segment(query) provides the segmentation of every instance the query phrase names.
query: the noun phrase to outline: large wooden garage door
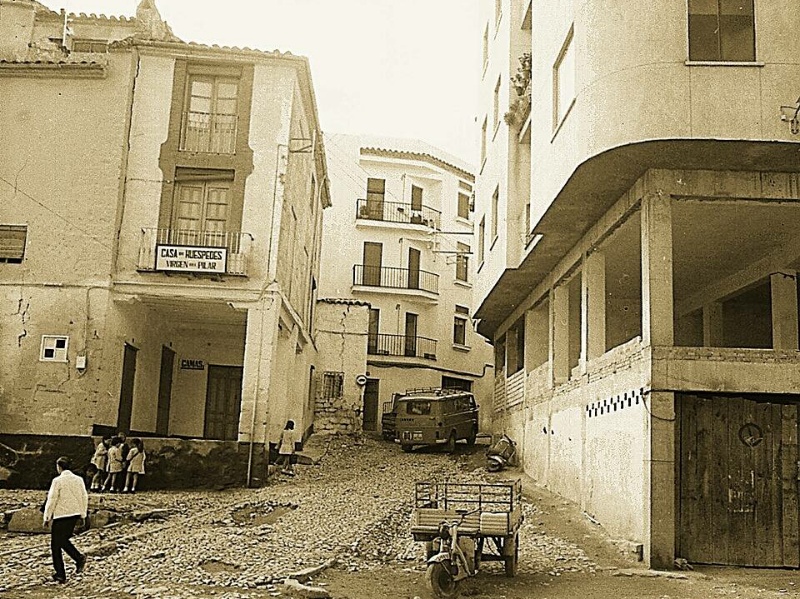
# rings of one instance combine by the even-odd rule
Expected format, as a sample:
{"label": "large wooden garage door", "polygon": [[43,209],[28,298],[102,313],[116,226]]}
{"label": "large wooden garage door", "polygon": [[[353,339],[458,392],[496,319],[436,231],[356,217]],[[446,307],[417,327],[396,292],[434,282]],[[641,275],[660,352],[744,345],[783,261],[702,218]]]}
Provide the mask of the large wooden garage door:
{"label": "large wooden garage door", "polygon": [[796,403],[771,403],[738,397],[681,395],[680,400],[680,492],[678,554],[691,562],[756,566],[800,566],[800,551],[798,544],[798,433],[798,408]]}

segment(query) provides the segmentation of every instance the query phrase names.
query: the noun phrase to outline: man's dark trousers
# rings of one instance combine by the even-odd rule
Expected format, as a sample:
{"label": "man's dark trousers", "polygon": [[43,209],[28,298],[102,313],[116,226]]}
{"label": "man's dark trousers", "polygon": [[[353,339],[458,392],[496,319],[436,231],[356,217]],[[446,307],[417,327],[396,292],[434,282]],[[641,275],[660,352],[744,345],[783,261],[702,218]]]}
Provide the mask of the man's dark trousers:
{"label": "man's dark trousers", "polygon": [[75,526],[80,516],[70,516],[68,517],[53,519],[51,527],[51,548],[53,565],[57,576],[62,579],[66,579],[66,573],[62,553],[62,549],[77,563],[82,559],[82,555],[74,546],[70,540],[73,534]]}

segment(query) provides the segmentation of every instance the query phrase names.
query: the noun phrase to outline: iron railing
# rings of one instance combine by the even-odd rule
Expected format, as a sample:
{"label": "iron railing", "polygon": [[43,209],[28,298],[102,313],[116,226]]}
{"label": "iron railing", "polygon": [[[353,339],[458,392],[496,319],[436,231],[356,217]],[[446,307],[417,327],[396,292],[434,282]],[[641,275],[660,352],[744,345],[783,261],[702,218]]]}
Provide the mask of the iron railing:
{"label": "iron railing", "polygon": [[247,276],[247,269],[252,243],[252,237],[249,233],[216,231],[201,231],[181,229],[171,229],[143,228],[139,254],[138,269],[146,271],[156,271],[157,246],[184,246],[204,248],[217,248],[226,250],[225,274]]}
{"label": "iron railing", "polygon": [[435,209],[425,205],[413,208],[411,203],[376,201],[364,199],[357,199],[356,215],[357,219],[361,219],[406,224],[422,225],[435,229],[440,229],[441,212]]}
{"label": "iron railing", "polygon": [[422,358],[432,360],[436,360],[436,350],[437,340],[429,338],[411,335],[373,334],[368,334],[368,354],[373,355],[398,356]]}
{"label": "iron railing", "polygon": [[438,274],[416,269],[370,266],[359,264],[355,264],[353,268],[353,284],[372,287],[419,290],[438,295]]}
{"label": "iron railing", "polygon": [[234,115],[194,112],[185,112],[183,116],[182,131],[180,149],[186,151],[204,153],[234,154],[235,152],[238,116]]}

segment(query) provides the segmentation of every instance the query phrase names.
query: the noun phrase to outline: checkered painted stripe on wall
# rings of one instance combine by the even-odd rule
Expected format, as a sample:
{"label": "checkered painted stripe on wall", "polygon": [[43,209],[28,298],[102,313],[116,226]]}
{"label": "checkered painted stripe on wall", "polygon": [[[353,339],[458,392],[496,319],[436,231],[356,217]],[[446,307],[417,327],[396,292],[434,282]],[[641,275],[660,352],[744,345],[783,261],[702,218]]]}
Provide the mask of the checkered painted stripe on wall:
{"label": "checkered painted stripe on wall", "polygon": [[644,388],[624,392],[620,394],[588,404],[585,409],[589,418],[597,417],[614,413],[629,408],[636,406],[643,402]]}

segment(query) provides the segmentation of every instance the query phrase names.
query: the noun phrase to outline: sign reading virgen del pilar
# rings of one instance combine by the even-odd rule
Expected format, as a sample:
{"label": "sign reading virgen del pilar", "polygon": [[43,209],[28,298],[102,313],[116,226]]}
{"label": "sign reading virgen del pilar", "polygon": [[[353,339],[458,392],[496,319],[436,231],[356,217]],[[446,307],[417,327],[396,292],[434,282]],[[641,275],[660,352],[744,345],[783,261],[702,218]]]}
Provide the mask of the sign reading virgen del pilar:
{"label": "sign reading virgen del pilar", "polygon": [[226,273],[226,267],[227,249],[192,246],[156,245],[156,263],[155,270],[160,271]]}

